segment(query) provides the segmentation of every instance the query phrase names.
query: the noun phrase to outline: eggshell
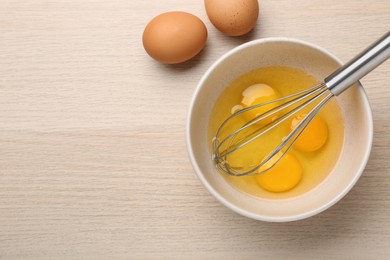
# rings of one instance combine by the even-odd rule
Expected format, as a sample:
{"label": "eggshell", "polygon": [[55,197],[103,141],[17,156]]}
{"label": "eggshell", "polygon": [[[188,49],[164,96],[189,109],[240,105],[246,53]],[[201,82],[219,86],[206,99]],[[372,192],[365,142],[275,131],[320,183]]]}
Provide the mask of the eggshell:
{"label": "eggshell", "polygon": [[188,13],[175,11],[161,14],[151,20],[146,27],[143,34],[143,44],[146,51],[150,56],[161,63],[170,64],[174,64],[183,62],[192,58],[200,52],[204,48],[207,38],[207,30],[203,22],[197,17]]}
{"label": "eggshell", "polygon": [[259,5],[257,0],[205,0],[205,8],[208,16],[213,25],[219,30],[225,34],[231,36],[238,36],[243,35],[247,33],[253,29],[256,24],[259,14]]}

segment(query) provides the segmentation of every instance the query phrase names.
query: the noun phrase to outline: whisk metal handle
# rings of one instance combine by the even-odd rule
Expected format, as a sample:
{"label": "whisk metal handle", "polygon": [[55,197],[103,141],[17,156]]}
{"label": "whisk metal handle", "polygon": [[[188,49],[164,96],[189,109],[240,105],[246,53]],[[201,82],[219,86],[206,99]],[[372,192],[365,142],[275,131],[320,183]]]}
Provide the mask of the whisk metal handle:
{"label": "whisk metal handle", "polygon": [[359,80],[390,57],[390,31],[383,36],[347,63],[327,77],[326,77],[324,81],[329,90],[335,95],[339,95],[353,84]]}

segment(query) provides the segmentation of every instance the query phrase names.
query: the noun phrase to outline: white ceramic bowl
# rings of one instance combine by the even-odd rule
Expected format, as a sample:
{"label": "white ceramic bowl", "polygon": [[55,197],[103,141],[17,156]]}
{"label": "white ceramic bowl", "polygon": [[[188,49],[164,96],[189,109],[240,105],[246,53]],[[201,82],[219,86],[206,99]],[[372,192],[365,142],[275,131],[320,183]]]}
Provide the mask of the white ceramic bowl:
{"label": "white ceramic bowl", "polygon": [[207,137],[209,119],[212,108],[216,100],[226,86],[240,75],[260,67],[276,65],[295,67],[305,71],[319,79],[323,79],[341,65],[340,60],[324,49],[304,41],[288,38],[267,38],[249,42],[239,46],[225,54],[210,67],[199,82],[191,102],[187,120],[187,145],[190,159],[197,175],[207,190],[223,204],[237,213],[254,219],[275,222],[283,222],[303,219],[318,214],[336,203],[353,187],[362,173],[368,160],[371,148],[373,136],[373,126],[371,109],[363,87],[358,83],[337,97],[345,122],[344,145],[338,162],[328,176],[317,186],[311,190],[297,197],[276,200],[257,198],[246,194],[235,189],[217,172],[213,163]]}

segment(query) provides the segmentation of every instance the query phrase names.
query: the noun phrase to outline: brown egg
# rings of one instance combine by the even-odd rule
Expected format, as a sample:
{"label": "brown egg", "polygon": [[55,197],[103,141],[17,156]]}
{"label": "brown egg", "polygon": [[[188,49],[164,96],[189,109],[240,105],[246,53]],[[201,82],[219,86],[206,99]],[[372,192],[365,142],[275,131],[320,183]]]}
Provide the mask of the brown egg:
{"label": "brown egg", "polygon": [[258,18],[259,12],[259,6],[257,0],[205,0],[205,8],[208,16],[213,25],[219,30],[225,34],[231,36],[238,36],[243,35],[251,31],[256,24]]}
{"label": "brown egg", "polygon": [[143,34],[143,44],[146,51],[150,56],[161,63],[170,64],[180,63],[188,60],[192,58],[200,52],[204,48],[207,38],[207,30],[203,22],[197,17],[188,13],[174,11],[176,12],[169,12],[159,15],[150,21],[146,27]]}

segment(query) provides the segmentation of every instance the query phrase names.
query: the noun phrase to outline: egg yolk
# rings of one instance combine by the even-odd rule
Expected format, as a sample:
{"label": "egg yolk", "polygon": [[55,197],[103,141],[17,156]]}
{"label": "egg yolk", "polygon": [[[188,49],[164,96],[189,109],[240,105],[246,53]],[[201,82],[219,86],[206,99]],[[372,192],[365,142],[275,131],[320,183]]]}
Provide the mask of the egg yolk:
{"label": "egg yolk", "polygon": [[[302,168],[299,162],[296,157],[291,154],[287,153],[281,159],[275,166],[266,172],[260,174],[256,176],[257,183],[263,188],[268,191],[273,192],[282,192],[290,190],[298,184],[302,178]],[[268,169],[283,155],[280,151],[259,169],[260,172]]]}
{"label": "egg yolk", "polygon": [[[245,108],[267,102],[280,98],[280,96],[278,92],[268,85],[264,84],[254,84],[245,89],[242,93],[243,98],[241,102],[244,109]],[[251,120],[260,115],[274,108],[280,104],[278,102],[274,102],[267,105],[262,106],[248,111],[243,114],[247,120]],[[273,116],[261,121],[264,125],[269,123],[276,118],[277,118],[277,114],[274,114]]]}
{"label": "egg yolk", "polygon": [[[328,129],[327,125],[324,120],[320,117],[316,115],[299,137],[294,144],[294,147],[299,150],[305,152],[311,152],[315,151],[319,149],[326,143],[328,136]],[[307,114],[302,114],[295,117],[292,121],[290,126],[291,130],[295,128],[304,118]]]}

